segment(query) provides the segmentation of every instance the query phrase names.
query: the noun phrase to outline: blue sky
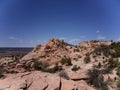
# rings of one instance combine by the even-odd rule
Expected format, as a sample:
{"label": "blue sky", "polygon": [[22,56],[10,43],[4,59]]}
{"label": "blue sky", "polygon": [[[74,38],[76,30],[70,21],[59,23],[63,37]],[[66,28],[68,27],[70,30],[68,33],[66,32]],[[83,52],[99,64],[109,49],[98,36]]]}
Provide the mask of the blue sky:
{"label": "blue sky", "polygon": [[0,0],[0,47],[31,47],[41,43],[43,43],[53,37],[56,37],[60,39],[64,39],[67,42],[72,44],[76,44],[81,41],[90,40],[94,39],[95,40],[120,40],[120,0]]}

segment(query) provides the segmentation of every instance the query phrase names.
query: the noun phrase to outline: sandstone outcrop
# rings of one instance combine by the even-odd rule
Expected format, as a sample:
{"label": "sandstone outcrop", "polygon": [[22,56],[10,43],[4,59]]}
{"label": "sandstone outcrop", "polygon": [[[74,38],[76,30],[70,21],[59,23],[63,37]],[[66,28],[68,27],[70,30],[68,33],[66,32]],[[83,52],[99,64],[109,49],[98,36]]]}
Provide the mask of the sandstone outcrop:
{"label": "sandstone outcrop", "polygon": [[[94,49],[101,46],[102,45],[109,45],[112,43],[104,41],[98,42],[92,41],[82,42],[80,43],[76,46],[68,44],[62,40],[57,39],[55,38],[51,38],[46,44],[42,45],[38,45],[30,52],[22,58],[20,60],[14,61],[16,60],[12,60],[4,59],[5,58],[0,59],[0,65],[3,69],[5,74],[5,77],[0,79],[0,90],[97,90],[97,89],[87,83],[88,77],[87,73],[88,73],[89,70],[93,68],[94,65],[98,65],[98,63],[104,63],[102,62],[109,58],[107,58],[103,56],[98,56],[94,58],[92,52],[93,54]],[[39,65],[41,65],[41,62],[43,66],[44,65],[47,63],[49,68],[53,68],[53,70],[57,70],[61,67],[60,71],[55,72],[51,74],[49,73],[46,72],[52,70],[47,68],[47,71],[42,71],[41,68],[43,69],[46,68]],[[61,61],[64,58],[68,58],[70,59],[72,64],[68,65],[62,64]],[[59,74],[61,70],[65,71],[67,74],[69,78],[70,79],[66,79],[64,78],[59,76]],[[109,75],[107,74],[105,75],[103,75],[105,81],[109,80],[108,79],[108,75],[113,81],[114,80],[116,76],[112,74]],[[91,59],[91,62],[87,63],[84,62],[84,58],[89,54],[89,58]],[[40,67],[39,71],[34,68],[35,64],[36,61],[39,69]],[[78,69],[72,70],[73,66],[76,66],[80,68]],[[112,90],[111,86],[108,87]],[[100,59],[102,61],[96,61]],[[58,65],[57,66],[57,67],[54,66]]]}
{"label": "sandstone outcrop", "polygon": [[47,74],[49,73],[43,73],[39,71],[34,71],[35,72],[18,73],[20,74],[7,75],[7,78],[3,79],[0,79],[0,90],[70,90],[74,89],[77,90],[75,89],[82,90],[94,90],[94,88],[92,88],[89,86],[88,86],[86,82],[81,80],[82,81],[77,82],[70,80],[66,80],[62,78],[61,78],[57,75]]}

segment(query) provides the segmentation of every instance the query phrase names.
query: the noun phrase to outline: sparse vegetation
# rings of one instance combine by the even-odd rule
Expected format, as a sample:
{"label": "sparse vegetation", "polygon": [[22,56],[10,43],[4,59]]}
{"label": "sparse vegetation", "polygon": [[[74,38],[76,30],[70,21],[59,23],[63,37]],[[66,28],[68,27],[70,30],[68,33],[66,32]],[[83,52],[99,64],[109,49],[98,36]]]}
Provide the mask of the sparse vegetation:
{"label": "sparse vegetation", "polygon": [[98,41],[100,40],[91,40],[91,42],[96,43],[100,42]]}
{"label": "sparse vegetation", "polygon": [[74,52],[79,52],[80,51],[77,47],[76,49],[75,47]]}
{"label": "sparse vegetation", "polygon": [[[95,90],[108,90],[108,86],[115,86],[115,89],[118,88],[118,90],[120,90],[120,64],[119,60],[120,54],[120,42],[112,42],[111,40],[112,44],[110,45],[104,45],[104,42],[102,42],[102,44],[97,41],[91,41],[95,43],[87,42],[87,44],[90,49],[86,49],[88,48],[86,46],[85,48],[83,43],[83,46],[83,47],[70,45],[66,43],[63,41],[62,41],[59,43],[55,42],[55,45],[57,45],[54,50],[53,46],[52,48],[52,43],[51,45],[47,45],[45,49],[49,49],[44,51],[43,52],[45,52],[45,55],[44,53],[40,56],[38,55],[39,59],[38,60],[33,57],[32,61],[31,59],[27,61],[23,62],[25,61],[23,59],[22,65],[23,67],[19,67],[23,69],[24,68],[25,71],[34,71],[39,70],[37,71],[42,71],[42,73],[46,72],[51,73],[59,73],[59,76],[62,78],[69,80],[70,78],[67,72],[67,70],[65,71],[64,69],[71,69],[70,74],[75,75],[77,75],[73,73],[80,73],[80,69],[82,72],[82,68],[84,70],[83,74],[87,74],[85,73],[87,72],[88,77],[86,78],[78,79],[84,80],[89,84],[89,86],[91,85],[97,89]],[[15,73],[15,70],[13,69],[14,67],[18,73],[19,71],[15,68],[17,64],[19,65],[19,62],[21,65],[20,58],[22,58],[24,54],[22,56],[22,54],[20,55],[13,55],[11,60],[10,56],[8,56],[4,58],[5,62],[3,63],[4,67],[5,68],[0,68],[0,79],[6,72],[9,73]],[[39,50],[33,53],[38,54],[39,54],[40,53]],[[89,53],[87,53],[85,57],[84,57],[84,53],[86,53],[87,51],[88,50]],[[77,79],[70,79],[75,81],[79,80]],[[116,71],[116,75],[112,75],[114,74],[114,71]],[[90,69],[93,64],[93,68],[90,70],[88,69]],[[2,61],[3,58],[4,57],[0,57]],[[73,64],[76,64],[72,66],[71,67],[73,61]],[[94,50],[94,47],[98,47],[96,48]],[[69,53],[66,53],[67,51],[69,51]],[[7,60],[10,60],[10,62],[8,61],[7,63]],[[87,64],[87,63],[89,63],[88,67]],[[41,51],[40,49],[41,52],[42,54],[42,49]],[[59,61],[57,60],[62,59]],[[77,64],[78,62],[80,64]],[[59,47],[58,49],[56,48]],[[84,65],[83,63],[84,60]],[[58,64],[53,64],[56,63]],[[79,65],[81,66],[76,66]],[[90,46],[91,44],[91,48]],[[65,51],[64,53],[64,49]],[[91,49],[91,53],[90,51]],[[82,52],[83,54],[81,54]],[[53,62],[52,60],[53,58]],[[83,58],[83,62],[82,60]],[[84,66],[85,64],[85,68]],[[71,66],[69,67],[67,66]],[[4,69],[4,73],[3,71]],[[70,46],[67,46],[68,45]],[[87,71],[88,70],[90,71]]]}
{"label": "sparse vegetation", "polygon": [[86,58],[85,56],[84,61],[86,63],[89,63],[91,61],[90,56],[90,54],[86,54]]}
{"label": "sparse vegetation", "polygon": [[76,71],[80,69],[81,68],[76,65],[74,65],[71,70],[74,71]]}
{"label": "sparse vegetation", "polygon": [[3,77],[3,71],[0,67],[0,78]]}
{"label": "sparse vegetation", "polygon": [[113,51],[112,53],[111,51],[111,56],[114,57],[120,57],[120,42],[114,42],[110,45],[110,49],[114,50]]}
{"label": "sparse vegetation", "polygon": [[41,63],[43,62],[36,60],[32,60],[34,61],[34,65],[33,65],[35,70],[40,70],[44,72],[55,73],[55,72],[63,70],[62,66],[59,66],[57,63],[53,68],[49,68],[49,64],[47,63]]}
{"label": "sparse vegetation", "polygon": [[118,59],[115,59],[111,58],[107,60],[106,61],[103,66],[104,66],[104,69],[102,70],[103,74],[111,73],[115,68],[118,68],[119,64],[119,63]]}
{"label": "sparse vegetation", "polygon": [[61,64],[68,66],[71,66],[72,65],[71,60],[71,58],[69,58],[65,57],[61,59]]}
{"label": "sparse vegetation", "polygon": [[53,68],[46,68],[45,72],[54,73],[58,71],[64,70],[63,69],[61,65],[60,67],[57,63]]}
{"label": "sparse vegetation", "polygon": [[111,59],[108,60],[108,64],[109,66],[108,67],[112,69],[116,68],[119,64],[119,63],[118,59],[109,58]]}
{"label": "sparse vegetation", "polygon": [[92,85],[95,85],[93,86],[101,90],[108,90],[107,84],[108,83],[104,82],[103,78],[102,73],[101,71],[95,68],[92,69],[94,70],[89,70],[88,73],[88,83]]}
{"label": "sparse vegetation", "polygon": [[117,72],[117,74],[120,78],[120,65],[119,65],[116,70]]}
{"label": "sparse vegetation", "polygon": [[42,62],[38,61],[39,60],[34,60],[33,58],[34,65],[33,66],[35,70],[42,70],[43,65]]}
{"label": "sparse vegetation", "polygon": [[100,67],[102,66],[100,62],[98,64],[98,68],[102,68]]}
{"label": "sparse vegetation", "polygon": [[36,70],[40,70],[45,72],[49,65],[48,63],[44,63],[35,59],[31,60],[34,62],[33,68]]}
{"label": "sparse vegetation", "polygon": [[120,78],[118,79],[116,85],[117,83],[117,90],[120,90]]}
{"label": "sparse vegetation", "polygon": [[110,50],[109,46],[105,45],[101,45],[100,47],[95,48],[94,52],[96,56],[97,55],[102,55],[102,54],[107,57],[110,55]]}

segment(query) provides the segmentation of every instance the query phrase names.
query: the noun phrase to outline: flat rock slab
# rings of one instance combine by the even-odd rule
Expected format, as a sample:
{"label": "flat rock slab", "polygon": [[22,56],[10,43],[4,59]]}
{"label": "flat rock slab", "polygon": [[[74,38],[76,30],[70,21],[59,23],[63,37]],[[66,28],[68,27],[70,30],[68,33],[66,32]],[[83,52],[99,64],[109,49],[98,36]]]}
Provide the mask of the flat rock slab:
{"label": "flat rock slab", "polygon": [[89,86],[84,80],[75,81],[71,80],[66,80],[62,78],[61,79],[58,75],[54,74],[45,73],[38,71],[33,71],[33,72],[13,74],[7,75],[5,79],[0,79],[0,90],[74,90],[72,89],[77,90],[75,89],[82,90],[94,90],[94,88]]}

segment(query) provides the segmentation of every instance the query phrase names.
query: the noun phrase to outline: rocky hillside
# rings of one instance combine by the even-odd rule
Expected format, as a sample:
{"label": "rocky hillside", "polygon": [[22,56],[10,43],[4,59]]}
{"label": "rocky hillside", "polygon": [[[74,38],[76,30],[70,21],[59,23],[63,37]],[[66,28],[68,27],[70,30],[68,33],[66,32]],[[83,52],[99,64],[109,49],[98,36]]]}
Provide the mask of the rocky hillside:
{"label": "rocky hillside", "polygon": [[102,45],[110,45],[111,42],[94,42],[92,41],[82,42],[75,46],[71,45],[67,43],[62,40],[56,39],[57,38],[53,38],[51,39],[50,39],[47,43],[43,45],[39,45],[35,47],[32,51],[21,59],[21,63],[23,61],[25,61],[33,59],[37,59],[39,61],[46,62],[50,64],[50,65],[52,64],[59,63],[59,62],[61,59],[67,57],[65,58],[78,59],[84,56],[88,53],[92,53],[90,52],[94,51],[94,49]]}
{"label": "rocky hillside", "polygon": [[20,59],[7,59],[4,57],[0,59],[0,68],[1,66],[0,75],[1,79],[0,80],[0,90],[119,90],[120,88],[120,64],[119,60],[120,54],[120,44],[119,42],[99,41],[94,40],[90,41],[82,42],[75,46],[67,43],[62,40],[57,39],[55,38],[51,38],[46,44],[37,46],[30,52],[26,55]]}

